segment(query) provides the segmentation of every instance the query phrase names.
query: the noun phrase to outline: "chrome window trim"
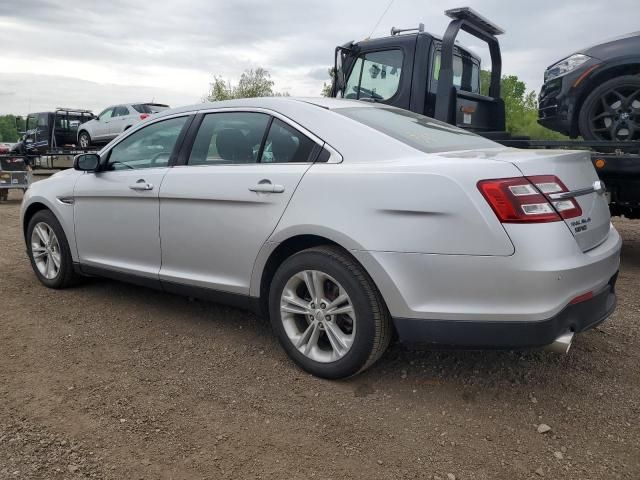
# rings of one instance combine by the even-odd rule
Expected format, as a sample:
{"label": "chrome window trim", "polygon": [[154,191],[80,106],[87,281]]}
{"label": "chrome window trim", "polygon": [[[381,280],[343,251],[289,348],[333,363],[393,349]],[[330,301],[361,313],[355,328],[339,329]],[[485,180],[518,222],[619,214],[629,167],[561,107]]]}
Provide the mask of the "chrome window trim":
{"label": "chrome window trim", "polygon": [[[233,113],[250,112],[263,113],[277,118],[308,137],[322,148],[326,148],[329,152],[330,156],[327,162],[302,162],[268,163],[272,165],[297,164],[318,164],[329,163],[333,164],[343,162],[343,157],[338,150],[310,131],[290,118],[280,113],[270,109],[258,107],[224,107],[220,108],[205,108],[198,110],[193,110],[186,112],[180,112],[141,122],[130,128],[122,135],[113,140],[103,147],[97,154],[102,157],[110,152],[112,149],[131,135],[140,130],[156,123],[178,117],[195,115],[200,114],[206,115],[212,113]],[[254,162],[246,165],[253,165],[260,164],[263,162]],[[218,166],[228,165],[242,165],[240,164],[221,164]],[[180,166],[190,166],[188,165],[175,165],[169,168]],[[217,166],[219,165],[203,165],[206,166]]]}
{"label": "chrome window trim", "polygon": [[[322,139],[307,129],[290,118],[280,113],[270,109],[259,107],[224,107],[220,108],[207,108],[197,111],[198,114],[223,113],[238,113],[247,112],[262,113],[270,115],[282,121],[306,136],[311,139],[315,143],[322,148],[326,148],[331,154],[327,162],[285,162],[281,163],[271,162],[267,164],[273,165],[296,164],[329,163],[341,163],[343,159],[342,155],[335,149]],[[260,164],[263,162],[256,162],[248,165]],[[236,165],[234,164],[225,164],[228,165]]]}

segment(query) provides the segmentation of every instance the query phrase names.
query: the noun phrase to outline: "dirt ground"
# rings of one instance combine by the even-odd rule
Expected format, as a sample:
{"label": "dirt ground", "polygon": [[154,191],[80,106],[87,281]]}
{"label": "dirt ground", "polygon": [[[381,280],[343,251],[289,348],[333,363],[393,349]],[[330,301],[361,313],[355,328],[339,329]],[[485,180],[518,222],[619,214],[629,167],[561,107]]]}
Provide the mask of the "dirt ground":
{"label": "dirt ground", "polygon": [[[615,220],[624,238],[623,263],[618,283],[619,305],[614,315],[600,327],[580,335],[568,356],[539,352],[409,351],[394,345],[370,371],[347,381],[325,381],[310,376],[294,366],[279,347],[267,322],[243,311],[105,280],[95,280],[66,291],[50,291],[37,282],[24,252],[19,223],[19,195],[14,194],[0,208],[0,479],[102,478],[107,479],[376,479],[380,478],[473,479],[640,479],[640,221]],[[538,433],[540,424],[549,425],[550,431]]]}

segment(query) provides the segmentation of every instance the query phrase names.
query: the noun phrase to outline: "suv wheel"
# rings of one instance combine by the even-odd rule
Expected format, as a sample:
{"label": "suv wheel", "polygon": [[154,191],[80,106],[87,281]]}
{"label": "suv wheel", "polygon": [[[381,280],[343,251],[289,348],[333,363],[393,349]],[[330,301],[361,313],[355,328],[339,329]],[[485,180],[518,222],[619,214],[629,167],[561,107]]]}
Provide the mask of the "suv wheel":
{"label": "suv wheel", "polygon": [[78,143],[80,148],[85,149],[89,148],[91,145],[91,140],[90,135],[85,131],[81,131],[78,137]]}
{"label": "suv wheel", "polygon": [[640,76],[628,75],[614,78],[605,82],[599,86],[587,97],[582,106],[579,115],[579,130],[584,139],[589,140],[618,141],[631,141],[640,140]]}
{"label": "suv wheel", "polygon": [[276,272],[271,284],[269,299],[269,311],[272,324],[281,344],[291,358],[303,369],[315,375],[326,378],[341,378],[353,375],[369,367],[383,354],[389,344],[391,336],[391,324],[389,315],[380,294],[370,278],[360,265],[338,248],[325,246],[304,250],[286,259]]}

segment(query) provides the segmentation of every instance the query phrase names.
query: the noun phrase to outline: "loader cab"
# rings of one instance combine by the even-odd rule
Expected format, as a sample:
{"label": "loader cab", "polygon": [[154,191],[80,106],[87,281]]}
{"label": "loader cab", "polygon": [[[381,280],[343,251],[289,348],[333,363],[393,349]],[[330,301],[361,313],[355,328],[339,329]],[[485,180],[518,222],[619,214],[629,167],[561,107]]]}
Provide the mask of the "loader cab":
{"label": "loader cab", "polygon": [[[424,24],[414,29],[392,29],[389,37],[352,42],[336,48],[332,96],[386,104],[429,116],[490,137],[499,137],[505,130],[504,104],[500,96],[501,56],[496,35],[503,33],[501,29],[482,17],[471,9],[465,7],[444,12],[452,19],[443,37],[439,37],[424,31]],[[455,41],[460,29],[487,43],[491,57],[492,71],[488,97],[481,94],[480,76],[481,66],[480,58]]]}

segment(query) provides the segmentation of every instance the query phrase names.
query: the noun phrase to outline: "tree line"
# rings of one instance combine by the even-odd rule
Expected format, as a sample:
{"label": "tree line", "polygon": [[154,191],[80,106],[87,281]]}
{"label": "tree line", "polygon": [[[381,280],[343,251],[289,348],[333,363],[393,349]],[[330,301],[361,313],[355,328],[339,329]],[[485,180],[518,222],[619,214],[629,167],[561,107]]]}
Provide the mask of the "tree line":
{"label": "tree line", "polygon": [[[12,143],[18,141],[19,137],[19,131],[24,131],[24,120],[22,117],[18,117],[8,114],[10,115],[0,115],[0,142],[5,142]],[[18,125],[16,128],[16,117],[18,121]]]}

